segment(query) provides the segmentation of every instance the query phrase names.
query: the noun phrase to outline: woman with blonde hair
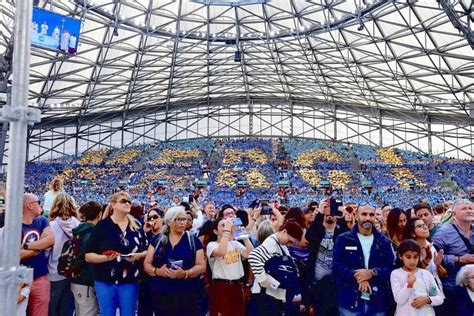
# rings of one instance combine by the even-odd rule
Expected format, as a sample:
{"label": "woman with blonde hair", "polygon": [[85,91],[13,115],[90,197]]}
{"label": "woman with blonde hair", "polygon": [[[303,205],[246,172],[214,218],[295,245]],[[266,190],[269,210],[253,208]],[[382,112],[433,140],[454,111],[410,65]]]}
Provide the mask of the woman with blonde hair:
{"label": "woman with blonde hair", "polygon": [[131,201],[128,192],[117,192],[110,197],[110,202],[105,210],[101,221],[95,226],[90,239],[89,246],[85,258],[87,262],[92,263],[95,274],[95,280],[94,284],[98,301],[101,316],[115,316],[118,307],[122,316],[135,316],[138,288],[138,284],[140,269],[140,261],[144,259],[148,242],[143,231],[137,220],[130,215]]}
{"label": "woman with blonde hair", "polygon": [[153,308],[156,315],[179,316],[191,316],[198,315],[200,298],[199,295],[199,276],[205,271],[206,266],[202,244],[198,238],[185,230],[186,224],[186,215],[184,207],[180,206],[175,206],[166,211],[164,221],[165,225],[162,228],[161,233],[154,241],[150,243],[144,263],[145,272],[151,276],[151,293],[153,301]]}
{"label": "woman with blonde hair", "polygon": [[58,262],[64,243],[73,236],[73,229],[77,227],[80,223],[76,216],[77,207],[72,197],[65,192],[61,192],[56,196],[49,215],[50,222],[50,226],[53,232],[55,241],[54,246],[49,255],[48,262],[48,278],[51,283],[49,310],[49,315],[73,315],[74,307],[74,299],[71,290],[71,284],[70,279],[58,274]]}
{"label": "woman with blonde hair", "polygon": [[43,208],[45,217],[48,217],[50,211],[51,211],[53,204],[54,200],[59,193],[64,191],[63,182],[61,178],[54,178],[51,182],[49,186],[50,186],[50,190],[49,191],[45,193],[44,198]]}

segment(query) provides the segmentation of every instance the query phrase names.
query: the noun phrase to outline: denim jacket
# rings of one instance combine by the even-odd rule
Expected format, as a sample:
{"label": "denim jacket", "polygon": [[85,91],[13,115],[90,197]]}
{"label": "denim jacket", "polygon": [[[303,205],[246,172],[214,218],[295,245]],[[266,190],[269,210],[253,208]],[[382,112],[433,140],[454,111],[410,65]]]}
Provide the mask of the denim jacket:
{"label": "denim jacket", "polygon": [[[353,312],[362,312],[364,308],[363,300],[361,298],[361,294],[358,290],[358,284],[354,276],[356,269],[364,269],[364,258],[361,244],[357,236],[358,228],[357,223],[351,231],[341,234],[336,241],[334,250],[333,269],[333,274],[336,284],[338,305]],[[393,302],[393,298],[390,288],[390,274],[394,267],[394,255],[390,240],[375,229],[373,229],[374,238],[370,253],[368,268],[376,270],[376,274],[369,280],[372,290],[372,294],[368,302],[369,308],[369,312],[373,313],[384,312],[390,308]]]}

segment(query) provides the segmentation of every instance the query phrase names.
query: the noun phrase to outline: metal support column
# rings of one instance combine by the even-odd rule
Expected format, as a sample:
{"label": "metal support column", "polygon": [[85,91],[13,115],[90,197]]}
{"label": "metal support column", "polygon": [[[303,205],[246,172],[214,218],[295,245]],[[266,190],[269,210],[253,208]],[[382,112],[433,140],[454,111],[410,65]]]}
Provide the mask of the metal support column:
{"label": "metal support column", "polygon": [[431,156],[433,154],[432,145],[432,137],[433,133],[432,132],[431,118],[429,115],[427,120],[428,134],[428,152]]}
{"label": "metal support column", "polygon": [[380,110],[378,111],[379,129],[379,147],[383,147],[383,133],[382,122],[383,124],[382,117],[382,111]]}
{"label": "metal support column", "polygon": [[6,141],[8,130],[9,123],[7,122],[3,122],[1,123],[0,140],[0,166],[3,166],[3,162],[5,150]]}
{"label": "metal support column", "polygon": [[337,132],[338,134],[337,125],[337,104],[334,104],[333,111],[333,125],[334,123],[333,130],[334,135],[333,137],[333,141],[337,141],[338,139]]}
{"label": "metal support column", "polygon": [[17,287],[19,282],[30,282],[32,278],[32,270],[20,267],[20,247],[23,201],[23,191],[26,154],[27,126],[29,122],[39,121],[40,115],[40,110],[28,109],[27,105],[28,99],[29,72],[30,58],[30,34],[32,14],[32,1],[17,1],[14,30],[13,77],[11,104],[3,107],[1,115],[3,120],[10,122],[9,145],[9,153],[7,171],[7,198],[6,215],[3,245],[0,264],[0,307],[5,315],[15,315],[17,307]]}

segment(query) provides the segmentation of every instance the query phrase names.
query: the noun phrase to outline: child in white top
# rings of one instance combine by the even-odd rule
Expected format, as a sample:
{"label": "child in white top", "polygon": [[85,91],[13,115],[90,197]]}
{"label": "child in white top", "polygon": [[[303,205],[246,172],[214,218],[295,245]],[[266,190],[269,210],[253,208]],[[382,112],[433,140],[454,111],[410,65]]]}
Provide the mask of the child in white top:
{"label": "child in white top", "polygon": [[26,314],[28,302],[30,291],[30,289],[28,285],[24,283],[20,283],[18,286],[17,310],[17,316],[26,316]]}
{"label": "child in white top", "polygon": [[429,271],[419,268],[420,262],[420,257],[421,249],[417,242],[408,238],[400,244],[397,251],[398,260],[402,262],[402,267],[393,271],[390,278],[392,291],[397,305],[395,315],[406,316],[435,316],[435,312],[432,306],[437,306],[442,304],[444,300],[444,296],[437,284],[433,276]]}

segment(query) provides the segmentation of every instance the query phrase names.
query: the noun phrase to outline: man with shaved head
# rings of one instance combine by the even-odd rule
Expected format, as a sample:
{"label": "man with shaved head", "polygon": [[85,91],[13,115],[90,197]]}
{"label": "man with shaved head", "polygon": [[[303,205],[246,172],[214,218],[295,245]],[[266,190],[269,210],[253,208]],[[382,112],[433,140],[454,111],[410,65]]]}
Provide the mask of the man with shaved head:
{"label": "man with shaved head", "polygon": [[20,254],[21,264],[33,269],[33,282],[31,286],[30,298],[28,304],[28,316],[47,316],[50,297],[50,282],[47,277],[48,269],[48,263],[45,250],[51,248],[54,244],[54,237],[47,218],[41,215],[42,209],[39,198],[35,195],[30,193],[25,193],[23,199],[23,211],[22,238]]}

